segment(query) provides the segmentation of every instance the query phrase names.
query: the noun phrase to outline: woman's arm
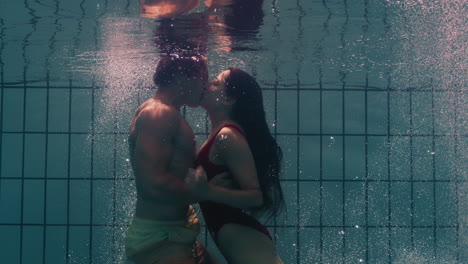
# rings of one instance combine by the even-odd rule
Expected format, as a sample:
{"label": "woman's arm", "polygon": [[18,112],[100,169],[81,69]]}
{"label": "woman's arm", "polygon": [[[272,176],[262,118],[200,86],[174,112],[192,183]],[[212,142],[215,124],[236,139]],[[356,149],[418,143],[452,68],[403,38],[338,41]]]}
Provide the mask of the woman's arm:
{"label": "woman's arm", "polygon": [[217,158],[217,162],[222,162],[228,169],[229,174],[239,187],[239,189],[230,189],[214,184],[210,184],[206,182],[206,176],[201,168],[197,169],[192,178],[187,184],[192,191],[203,200],[209,200],[214,202],[226,204],[235,207],[244,209],[258,207],[262,205],[263,201],[263,195],[260,189],[253,156],[246,140],[240,133],[230,128],[224,127],[217,136],[215,143],[212,150]]}
{"label": "woman's arm", "polygon": [[261,206],[263,202],[262,192],[258,189],[248,189],[236,190],[228,189],[214,185],[209,185],[210,190],[206,193],[206,199],[212,201],[219,203],[226,204],[235,207],[243,209],[253,208]]}

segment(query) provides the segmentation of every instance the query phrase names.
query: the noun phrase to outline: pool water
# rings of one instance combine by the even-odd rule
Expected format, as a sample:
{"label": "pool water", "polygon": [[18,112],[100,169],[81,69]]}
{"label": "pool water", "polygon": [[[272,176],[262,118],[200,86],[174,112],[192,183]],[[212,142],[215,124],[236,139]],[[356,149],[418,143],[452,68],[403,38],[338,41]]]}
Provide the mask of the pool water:
{"label": "pool water", "polygon": [[[3,0],[0,4],[0,257],[4,263],[124,263],[123,238],[134,211],[135,191],[126,141],[129,122],[136,107],[154,93],[152,74],[161,55],[207,56],[211,78],[228,67],[239,67],[255,76],[263,90],[268,122],[284,153],[282,182],[288,211],[266,224],[274,236],[278,252],[286,264],[337,263],[468,263],[467,238],[468,213],[467,196],[467,123],[466,36],[467,6],[463,0],[439,1],[391,0],[275,0],[251,1],[249,10],[208,9],[202,4],[188,15],[172,20],[158,20],[140,17],[138,1],[122,0],[35,0],[13,1]],[[182,112],[193,128],[199,145],[206,139],[209,126],[207,117],[201,109],[184,108]],[[204,227],[199,240],[222,259]]]}

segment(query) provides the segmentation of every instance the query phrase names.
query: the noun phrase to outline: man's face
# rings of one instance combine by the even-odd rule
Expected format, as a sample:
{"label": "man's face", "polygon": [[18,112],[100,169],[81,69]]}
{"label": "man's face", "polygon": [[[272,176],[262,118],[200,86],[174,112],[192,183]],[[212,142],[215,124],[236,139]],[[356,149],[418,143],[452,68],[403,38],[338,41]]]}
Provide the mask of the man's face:
{"label": "man's face", "polygon": [[184,76],[182,81],[180,82],[181,88],[181,93],[183,94],[184,100],[188,106],[193,107],[198,107],[200,104],[200,102],[203,92],[206,88],[208,84],[207,76],[198,76],[190,77]]}

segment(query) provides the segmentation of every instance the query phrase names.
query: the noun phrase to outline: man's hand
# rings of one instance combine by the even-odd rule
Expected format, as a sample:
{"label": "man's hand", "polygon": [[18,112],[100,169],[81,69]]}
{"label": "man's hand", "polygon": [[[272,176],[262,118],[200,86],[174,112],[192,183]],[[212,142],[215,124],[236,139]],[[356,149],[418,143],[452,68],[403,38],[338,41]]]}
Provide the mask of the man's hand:
{"label": "man's hand", "polygon": [[188,190],[195,195],[197,199],[204,200],[208,197],[209,191],[209,185],[207,179],[206,173],[205,172],[201,166],[198,166],[197,169],[192,169],[190,168],[186,177],[185,180],[186,185]]}

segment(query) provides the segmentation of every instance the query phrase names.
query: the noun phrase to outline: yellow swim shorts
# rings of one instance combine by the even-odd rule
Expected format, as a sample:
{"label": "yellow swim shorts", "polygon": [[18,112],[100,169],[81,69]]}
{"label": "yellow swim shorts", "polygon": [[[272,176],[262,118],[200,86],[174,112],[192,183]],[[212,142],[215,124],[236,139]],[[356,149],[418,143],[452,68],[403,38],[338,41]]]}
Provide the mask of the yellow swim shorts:
{"label": "yellow swim shorts", "polygon": [[175,221],[155,221],[134,217],[127,233],[125,240],[125,244],[126,254],[129,258],[138,253],[149,249],[160,242],[167,241],[186,244],[192,246],[195,242],[197,237],[200,232],[200,224],[195,210],[190,206],[185,220]]}

